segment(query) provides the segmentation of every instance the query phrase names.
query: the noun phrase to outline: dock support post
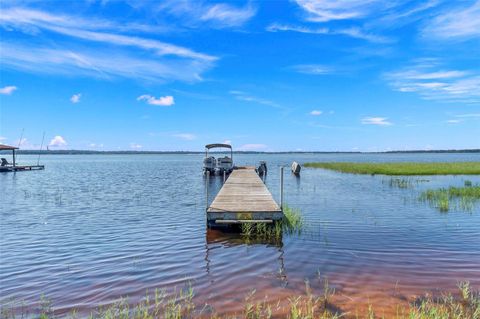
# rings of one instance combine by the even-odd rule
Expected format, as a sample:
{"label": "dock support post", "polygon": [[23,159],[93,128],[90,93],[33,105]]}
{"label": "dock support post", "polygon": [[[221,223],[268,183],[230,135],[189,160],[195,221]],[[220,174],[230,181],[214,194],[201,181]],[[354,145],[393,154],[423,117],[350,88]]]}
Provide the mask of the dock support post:
{"label": "dock support post", "polygon": [[284,166],[280,167],[280,209],[284,210],[283,209],[283,186],[284,170]]}
{"label": "dock support post", "polygon": [[226,171],[223,171],[223,183],[225,183],[226,179]]}
{"label": "dock support post", "polygon": [[209,202],[209,194],[208,190],[209,184],[210,172],[211,171],[207,170],[206,175],[206,183],[205,188],[206,204],[206,210],[208,210]]}

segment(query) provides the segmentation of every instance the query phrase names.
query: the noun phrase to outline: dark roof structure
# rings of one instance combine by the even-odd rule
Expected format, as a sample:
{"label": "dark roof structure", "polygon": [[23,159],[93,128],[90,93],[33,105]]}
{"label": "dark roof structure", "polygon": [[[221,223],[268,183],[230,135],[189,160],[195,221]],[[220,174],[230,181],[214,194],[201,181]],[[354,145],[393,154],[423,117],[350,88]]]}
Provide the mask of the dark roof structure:
{"label": "dark roof structure", "polygon": [[0,150],[15,150],[20,148],[12,146],[1,144],[0,145]]}

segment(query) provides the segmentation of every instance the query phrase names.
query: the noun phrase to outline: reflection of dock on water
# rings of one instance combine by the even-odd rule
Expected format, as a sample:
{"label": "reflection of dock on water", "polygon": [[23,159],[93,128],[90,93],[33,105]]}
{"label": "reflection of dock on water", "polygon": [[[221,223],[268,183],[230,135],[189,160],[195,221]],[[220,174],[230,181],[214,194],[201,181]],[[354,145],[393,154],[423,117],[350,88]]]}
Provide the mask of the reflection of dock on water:
{"label": "reflection of dock on water", "polygon": [[0,164],[0,172],[11,172],[31,170],[42,170],[44,169],[44,165],[17,165],[16,160],[16,150],[18,150],[18,147],[11,146],[2,144],[0,144],[0,151],[12,151],[12,160],[11,164],[6,158],[0,158],[1,163]]}
{"label": "reflection of dock on water", "polygon": [[275,201],[267,188],[256,172],[254,167],[239,167],[232,172],[211,204],[207,208],[207,221],[209,225],[231,224],[252,223],[272,223],[283,218],[283,213],[281,208]]}

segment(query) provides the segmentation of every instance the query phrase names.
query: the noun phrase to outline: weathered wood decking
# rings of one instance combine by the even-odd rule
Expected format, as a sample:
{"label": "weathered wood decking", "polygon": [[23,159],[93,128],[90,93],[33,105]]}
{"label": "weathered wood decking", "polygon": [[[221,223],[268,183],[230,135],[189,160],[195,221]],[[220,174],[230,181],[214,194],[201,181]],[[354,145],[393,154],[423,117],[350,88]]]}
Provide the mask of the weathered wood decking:
{"label": "weathered wood decking", "polygon": [[0,166],[0,172],[8,172],[25,171],[38,170],[42,170],[44,169],[44,165],[33,165],[21,166],[15,165],[17,166]]}
{"label": "weathered wood decking", "polygon": [[232,172],[212,203],[207,209],[207,220],[209,224],[221,224],[251,222],[270,222],[283,218],[283,212],[272,196],[263,182],[257,174],[254,167],[246,167],[237,169]]}

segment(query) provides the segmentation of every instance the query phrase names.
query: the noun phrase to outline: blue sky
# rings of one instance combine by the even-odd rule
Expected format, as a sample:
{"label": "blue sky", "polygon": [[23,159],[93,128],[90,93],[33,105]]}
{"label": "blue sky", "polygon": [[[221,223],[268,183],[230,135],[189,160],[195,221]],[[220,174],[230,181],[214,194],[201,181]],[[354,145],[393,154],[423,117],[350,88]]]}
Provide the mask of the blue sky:
{"label": "blue sky", "polygon": [[1,35],[0,122],[0,142],[32,149],[39,148],[44,131],[49,149],[136,150],[202,150],[205,143],[229,141],[237,150],[273,151],[380,151],[387,150],[480,148],[480,1],[343,0],[247,1],[212,2],[202,1],[12,1],[1,1],[0,28]]}

